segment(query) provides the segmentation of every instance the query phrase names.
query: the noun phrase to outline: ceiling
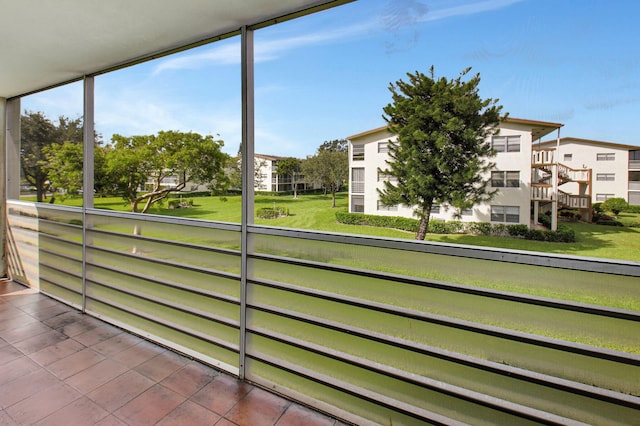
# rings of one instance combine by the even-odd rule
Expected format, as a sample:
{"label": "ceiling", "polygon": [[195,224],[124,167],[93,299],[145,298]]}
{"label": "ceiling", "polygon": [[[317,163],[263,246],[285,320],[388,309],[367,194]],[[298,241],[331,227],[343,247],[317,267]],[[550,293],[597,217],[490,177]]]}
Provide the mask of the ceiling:
{"label": "ceiling", "polygon": [[345,0],[109,0],[0,0],[0,97],[10,98],[76,79],[124,64],[130,63],[177,48],[238,31],[242,26],[267,25],[277,19],[348,2]]}

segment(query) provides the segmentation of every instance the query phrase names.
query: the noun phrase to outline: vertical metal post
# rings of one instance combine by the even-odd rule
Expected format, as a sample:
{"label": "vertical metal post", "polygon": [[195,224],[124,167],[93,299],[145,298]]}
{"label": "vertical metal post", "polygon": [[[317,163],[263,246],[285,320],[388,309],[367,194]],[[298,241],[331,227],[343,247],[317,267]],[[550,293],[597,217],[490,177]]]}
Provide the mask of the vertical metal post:
{"label": "vertical metal post", "polygon": [[254,36],[253,31],[244,26],[241,32],[241,42],[242,106],[242,138],[241,145],[242,189],[241,258],[240,324],[239,357],[239,379],[245,379],[246,345],[247,295],[247,278],[250,274],[250,266],[248,256],[250,248],[250,236],[247,227],[253,223],[254,199],[254,74]]}
{"label": "vertical metal post", "polygon": [[560,128],[557,128],[557,134],[556,149],[554,155],[554,163],[552,175],[553,190],[552,199],[551,229],[556,232],[557,228],[558,221],[559,199],[559,170],[560,136]]}
{"label": "vertical metal post", "polygon": [[94,115],[94,76],[85,76],[84,81],[83,131],[83,194],[82,217],[82,312],[86,312],[86,301],[87,285],[86,281],[87,269],[87,209],[94,207],[94,146],[95,142]]}
{"label": "vertical metal post", "polygon": [[6,255],[5,251],[6,245],[6,235],[7,230],[6,205],[7,196],[6,187],[7,175],[6,171],[7,161],[6,138],[7,132],[6,119],[7,115],[5,98],[0,97],[0,182],[0,277],[5,277],[7,272]]}
{"label": "vertical metal post", "polygon": [[6,101],[6,156],[5,161],[7,177],[6,180],[6,195],[8,199],[19,199],[20,195],[20,150],[21,132],[20,128],[21,106],[21,102],[20,98],[14,98]]}

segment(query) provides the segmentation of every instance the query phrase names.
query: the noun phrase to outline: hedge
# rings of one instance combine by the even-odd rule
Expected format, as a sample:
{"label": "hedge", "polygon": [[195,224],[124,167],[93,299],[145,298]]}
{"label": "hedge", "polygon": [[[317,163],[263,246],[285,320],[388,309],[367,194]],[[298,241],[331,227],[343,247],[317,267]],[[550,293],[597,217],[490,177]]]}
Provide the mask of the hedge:
{"label": "hedge", "polygon": [[[534,240],[554,242],[576,242],[575,234],[573,230],[563,225],[559,226],[557,231],[545,230],[530,230],[525,224],[515,224],[507,225],[500,223],[494,224],[486,222],[468,222],[452,221],[448,222],[432,219],[429,223],[429,233],[438,234],[468,233],[487,236],[504,236]],[[370,215],[359,213],[337,212],[335,217],[339,223],[351,225],[361,225],[390,228],[413,232],[417,232],[419,221],[415,219],[393,216],[384,216]]]}

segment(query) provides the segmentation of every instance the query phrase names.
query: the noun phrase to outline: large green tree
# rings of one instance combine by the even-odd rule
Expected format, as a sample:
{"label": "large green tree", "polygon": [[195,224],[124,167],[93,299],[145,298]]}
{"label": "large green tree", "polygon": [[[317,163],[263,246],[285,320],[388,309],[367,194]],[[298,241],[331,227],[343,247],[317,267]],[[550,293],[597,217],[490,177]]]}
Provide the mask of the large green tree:
{"label": "large green tree", "polygon": [[331,193],[332,199],[332,208],[336,208],[336,194],[341,188],[348,177],[348,154],[346,149],[348,142],[345,140],[326,141],[319,147],[317,152],[314,156],[307,158],[303,164],[302,170],[307,181],[320,183],[327,193]]}
{"label": "large green tree", "polygon": [[56,123],[47,118],[44,113],[25,111],[21,118],[21,136],[20,151],[22,176],[28,183],[36,188],[36,200],[42,202],[50,188],[50,181],[47,169],[46,147],[55,143],[60,144],[66,141],[82,144],[83,137],[82,118],[70,119],[61,115]]}
{"label": "large green tree", "polygon": [[[49,177],[50,187],[55,190],[61,190],[62,194],[76,195],[83,189],[83,144],[69,141],[61,143],[54,143],[43,148],[43,152],[45,156],[45,162],[43,168]],[[97,141],[94,147],[94,190],[96,194],[101,196],[108,195],[115,193],[115,187],[108,174],[106,168],[106,154],[110,147],[104,147]]]}
{"label": "large green tree", "polygon": [[229,156],[222,151],[223,141],[214,139],[211,135],[204,136],[191,132],[161,131],[156,135],[152,135],[125,137],[117,134],[112,137],[112,145],[106,156],[107,169],[123,198],[130,202],[132,211],[145,213],[154,204],[166,198],[170,193],[182,190],[189,183],[208,184],[211,190],[223,190],[227,188],[229,179],[225,172]]}
{"label": "large green tree", "polygon": [[276,167],[277,173],[281,177],[285,176],[289,176],[291,182],[294,198],[297,199],[297,188],[300,172],[301,174],[302,160],[292,157],[287,157],[277,161]]}
{"label": "large green tree", "polygon": [[436,78],[432,66],[428,75],[418,72],[407,74],[408,82],[400,80],[389,86],[393,101],[384,108],[384,117],[391,132],[397,135],[397,140],[389,144],[389,157],[386,169],[379,171],[395,178],[384,182],[384,188],[379,191],[381,201],[386,205],[402,204],[413,208],[420,222],[415,238],[422,241],[427,233],[432,206],[436,204],[448,205],[458,209],[468,208],[477,203],[490,200],[494,193],[488,190],[487,172],[495,165],[489,160],[495,155],[488,136],[495,133],[499,124],[501,107],[496,99],[482,99],[479,94],[480,75],[476,74],[465,80],[471,69],[465,69],[456,79]]}

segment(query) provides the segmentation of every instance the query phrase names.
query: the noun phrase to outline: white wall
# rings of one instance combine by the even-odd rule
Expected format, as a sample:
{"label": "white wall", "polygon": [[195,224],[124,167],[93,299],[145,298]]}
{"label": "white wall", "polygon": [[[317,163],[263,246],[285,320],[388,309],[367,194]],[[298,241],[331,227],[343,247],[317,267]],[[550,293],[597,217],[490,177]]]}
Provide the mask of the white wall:
{"label": "white wall", "polygon": [[[592,169],[592,203],[602,201],[597,199],[597,194],[612,194],[616,197],[627,199],[628,193],[628,150],[624,148],[611,144],[602,143],[600,144],[568,139],[563,139],[561,143],[559,151],[560,155],[559,162],[576,170],[585,166]],[[598,153],[605,154],[614,154],[616,160],[610,161],[597,161],[597,155]],[[597,181],[598,174],[615,174],[615,181]],[[577,185],[574,183],[568,183],[559,187],[563,190],[570,189],[566,192],[572,192],[577,193]],[[572,154],[572,161],[564,160],[565,154]]]}
{"label": "white wall", "polygon": [[[504,171],[520,171],[520,180],[521,184],[519,188],[500,188],[496,196],[492,202],[474,206],[472,215],[463,215],[460,220],[467,222],[491,222],[491,205],[514,206],[520,207],[520,223],[529,224],[530,210],[531,154],[531,126],[524,124],[502,122],[499,136],[520,135],[520,152],[508,152],[500,153],[491,160],[496,163],[495,170]],[[364,194],[365,204],[364,213],[372,215],[414,217],[413,208],[401,205],[395,210],[378,210],[378,194],[377,189],[383,189],[383,183],[378,181],[378,168],[385,169],[388,154],[378,153],[378,144],[396,137],[383,128],[351,138],[349,148],[350,182],[353,168],[363,167],[365,171],[365,185]],[[447,210],[441,207],[439,213],[432,214],[432,219],[455,220],[456,210],[451,208]],[[364,161],[354,161],[352,148],[353,144],[365,144]],[[353,189],[350,184],[349,199],[350,212],[352,204]]]}

